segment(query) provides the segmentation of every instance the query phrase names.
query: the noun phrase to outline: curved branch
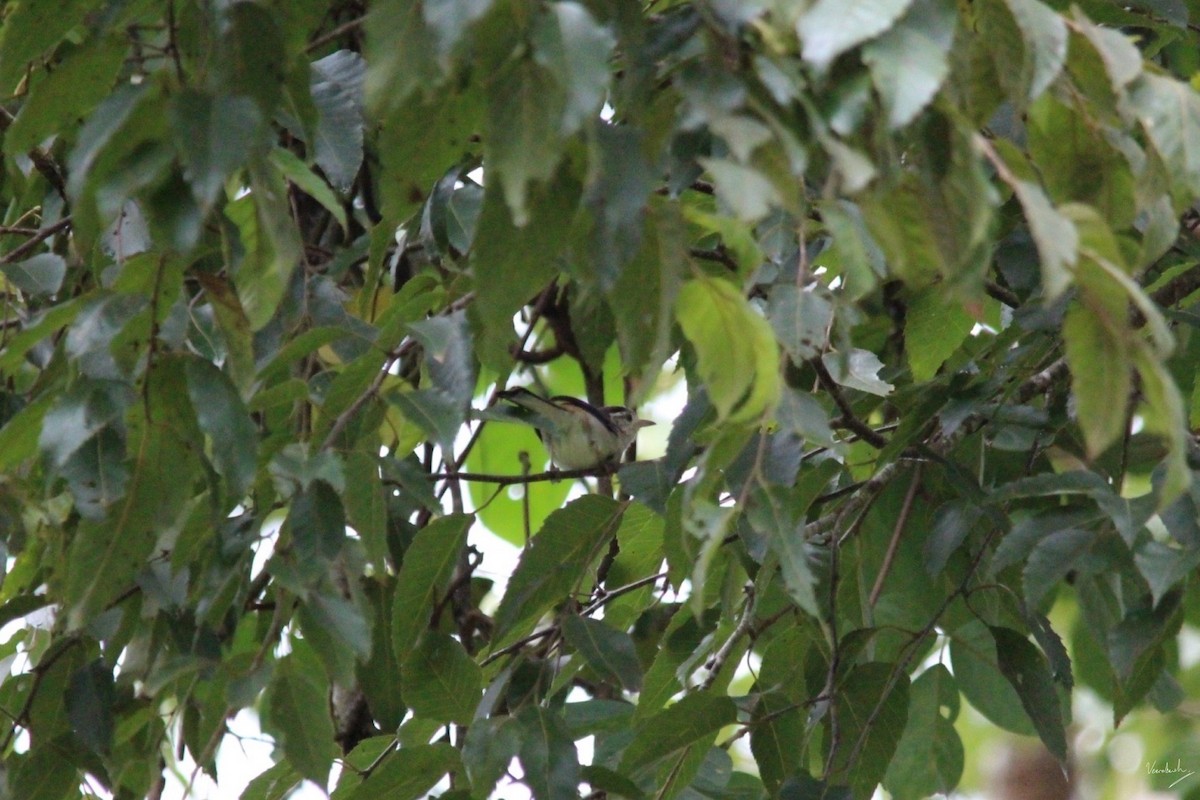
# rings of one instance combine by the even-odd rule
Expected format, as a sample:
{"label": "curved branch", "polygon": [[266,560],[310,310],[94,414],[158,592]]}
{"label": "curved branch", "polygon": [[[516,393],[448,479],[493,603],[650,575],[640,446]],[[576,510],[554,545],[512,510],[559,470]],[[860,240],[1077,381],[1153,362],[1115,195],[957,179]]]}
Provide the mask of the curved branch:
{"label": "curved branch", "polygon": [[610,467],[601,466],[592,468],[569,470],[553,470],[525,475],[508,475],[460,472],[435,473],[428,476],[432,480],[459,480],[498,484],[504,486],[548,481],[555,482],[566,479],[589,477],[604,477],[612,475],[614,471]]}
{"label": "curved branch", "polygon": [[810,362],[816,372],[818,380],[823,388],[827,391],[841,412],[840,420],[834,420],[834,424],[852,431],[861,439],[877,449],[883,449],[887,444],[887,439],[858,418],[855,414],[851,405],[825,366],[819,358],[813,358]]}

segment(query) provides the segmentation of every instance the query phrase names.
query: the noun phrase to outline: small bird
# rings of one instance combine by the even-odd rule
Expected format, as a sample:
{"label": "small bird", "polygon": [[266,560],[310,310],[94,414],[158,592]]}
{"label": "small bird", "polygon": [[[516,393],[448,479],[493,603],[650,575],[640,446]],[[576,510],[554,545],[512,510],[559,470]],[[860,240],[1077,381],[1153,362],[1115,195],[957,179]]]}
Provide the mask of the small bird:
{"label": "small bird", "polygon": [[548,399],[520,387],[499,392],[497,397],[534,413],[541,418],[536,427],[553,463],[562,470],[578,470],[615,465],[634,441],[640,428],[655,424],[651,421],[638,418],[632,410],[623,406],[607,406],[600,408],[580,399],[568,396],[555,396]]}

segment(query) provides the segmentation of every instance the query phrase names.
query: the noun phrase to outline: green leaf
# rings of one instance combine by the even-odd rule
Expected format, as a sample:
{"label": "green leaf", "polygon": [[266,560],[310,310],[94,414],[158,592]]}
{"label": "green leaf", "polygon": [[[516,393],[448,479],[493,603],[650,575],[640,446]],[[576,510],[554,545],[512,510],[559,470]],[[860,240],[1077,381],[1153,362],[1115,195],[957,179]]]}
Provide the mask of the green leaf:
{"label": "green leaf", "polygon": [[1006,730],[1023,735],[1035,735],[1036,731],[1014,687],[1001,673],[996,652],[995,640],[986,626],[978,622],[971,622],[955,630],[950,645],[951,664],[956,683],[971,705],[993,723]]}
{"label": "green leaf", "polygon": [[[622,296],[612,291],[615,284],[623,278],[622,269],[632,258],[645,260],[659,237],[654,226],[658,218],[647,219],[648,200],[655,187],[650,166],[645,153],[646,137],[643,132],[620,125],[597,123],[590,130],[589,165],[592,172],[585,196],[585,203],[595,217],[588,257],[594,264],[595,278],[601,289],[610,295],[610,304],[615,307]],[[640,277],[644,280],[659,271],[646,269]],[[652,238],[643,243],[644,231]]]}
{"label": "green leaf", "polygon": [[870,69],[873,81],[888,111],[888,125],[894,129],[908,125],[933,99],[949,73],[948,54],[953,43],[957,17],[953,3],[948,0],[915,0],[898,23],[863,48],[863,59]]}
{"label": "green leaf", "polygon": [[956,352],[973,328],[974,320],[956,303],[937,288],[932,287],[919,291],[908,304],[905,320],[905,347],[914,382],[924,382],[930,380],[945,361]]}
{"label": "green leaf", "polygon": [[81,310],[68,332],[65,343],[67,354],[81,360],[82,371],[89,377],[120,380],[123,372],[115,360],[112,345],[119,334],[146,305],[145,298],[137,294],[111,294],[96,296]]}
{"label": "green leaf", "polygon": [[227,94],[248,96],[257,104],[264,119],[272,119],[282,97],[287,65],[287,56],[278,17],[269,9],[254,3],[235,3],[224,8],[220,27],[221,35],[217,48],[218,58],[213,65],[218,84]]}
{"label": "green leaf", "polygon": [[912,4],[914,0],[818,0],[797,22],[796,30],[803,44],[802,53],[804,59],[823,71],[841,53],[888,30]]}
{"label": "green leaf", "polygon": [[1135,552],[1134,559],[1138,571],[1146,580],[1151,590],[1152,601],[1155,605],[1174,587],[1186,579],[1200,563],[1200,548],[1184,548],[1174,547],[1164,542],[1147,541]]}
{"label": "green leaf", "polygon": [[647,796],[634,782],[613,770],[597,765],[588,765],[581,768],[581,778],[595,791],[607,792],[609,796],[616,796],[626,798],[630,800],[643,800]]}
{"label": "green leaf", "polygon": [[259,367],[257,377],[262,386],[268,386],[287,375],[300,359],[335,341],[352,335],[352,332],[337,326],[317,326],[309,329],[295,336],[275,353]]}
{"label": "green leaf", "polygon": [[868,795],[884,777],[907,723],[909,708],[909,677],[902,672],[893,678],[897,666],[886,662],[868,662],[854,667],[837,691],[835,711],[838,721],[837,750],[831,755],[829,780],[850,786],[857,798]]}
{"label": "green leaf", "polygon": [[1099,56],[1107,77],[1112,87],[1119,90],[1125,88],[1141,75],[1143,67],[1142,55],[1132,39],[1123,31],[1096,24],[1077,13],[1073,21],[1078,31],[1084,36]]}
{"label": "green leaf", "polygon": [[75,384],[48,409],[44,409],[39,444],[44,455],[53,467],[61,467],[88,440],[107,426],[120,419],[134,399],[127,386],[114,382],[85,380]]}
{"label": "green leaf", "polygon": [[750,730],[750,742],[751,750],[763,780],[769,792],[778,792],[787,776],[795,772],[804,754],[804,720],[799,705],[783,692],[766,692],[760,696],[754,708]]}
{"label": "green leaf", "polygon": [[199,273],[197,277],[209,299],[216,327],[224,341],[227,367],[232,380],[243,395],[249,394],[254,383],[255,359],[250,322],[233,286],[226,278]]}
{"label": "green leaf", "polygon": [[85,308],[85,297],[60,303],[35,316],[17,333],[9,338],[0,354],[0,371],[11,371],[23,361],[31,349],[71,322]]}
{"label": "green leaf", "polygon": [[[37,147],[44,140],[82,118],[110,92],[126,54],[127,42],[120,36],[100,36],[67,54],[51,73],[35,84],[4,137],[4,152],[12,157]],[[2,53],[9,53],[6,34]]]}
{"label": "green leaf", "polygon": [[649,211],[641,235],[642,245],[630,264],[621,270],[607,298],[616,326],[622,361],[632,380],[644,386],[651,385],[663,361],[669,355],[674,310],[678,289],[688,271],[686,232],[682,221],[672,208],[651,199]]}
{"label": "green leaf", "polygon": [[731,698],[697,690],[689,694],[667,708],[645,719],[636,726],[633,739],[627,747],[621,760],[621,772],[632,774],[682,750],[707,749],[723,726],[735,723],[736,708]]}
{"label": "green leaf", "polygon": [[193,463],[189,462],[186,431],[180,430],[192,416],[189,408],[182,401],[187,396],[181,362],[169,360],[148,374],[141,403],[132,406],[125,418],[128,479],[122,499],[107,509],[104,521],[85,520],[79,526],[68,551],[64,598],[68,611],[66,619],[67,629],[78,629],[126,591],[151,554],[159,532],[172,525],[192,490]]}
{"label": "green leaf", "polygon": [[848,388],[862,391],[879,396],[886,396],[894,390],[894,386],[880,378],[878,374],[885,366],[873,352],[854,347],[849,353],[829,352],[822,355],[822,362],[835,382]]}
{"label": "green leaf", "polygon": [[315,593],[308,598],[301,608],[303,615],[301,621],[306,635],[313,639],[313,623],[319,626],[328,637],[330,645],[337,648],[341,657],[349,656],[364,662],[371,652],[371,640],[369,628],[361,610],[350,600],[338,595],[323,593]]}
{"label": "green leaf", "polygon": [[123,497],[128,484],[129,472],[124,463],[125,451],[123,438],[112,428],[106,428],[83,444],[59,470],[59,474],[66,479],[78,512],[87,520],[100,520]]}
{"label": "green leaf", "polygon": [[934,518],[933,525],[924,546],[924,562],[927,573],[932,577],[936,577],[942,573],[954,552],[955,553],[984,516],[984,512],[975,504],[962,500],[952,500],[939,508]]}
{"label": "green leaf", "polygon": [[328,710],[328,699],[325,687],[318,684],[300,665],[295,655],[284,656],[276,665],[264,697],[266,726],[275,737],[286,759],[301,775],[323,787],[327,784],[334,751],[334,733]]}
{"label": "green leaf", "polygon": [[699,162],[710,175],[715,186],[719,198],[732,209],[738,218],[748,223],[758,223],[775,208],[783,204],[783,199],[772,182],[757,169],[741,165],[727,159],[701,158]]}
{"label": "green leaf", "polygon": [[368,558],[382,572],[388,560],[387,527],[387,515],[385,490],[380,473],[380,464],[377,458],[362,452],[347,453],[345,464],[346,489],[342,497],[349,523],[357,532],[363,543]]}
{"label": "green leaf", "polygon": [[470,27],[490,10],[494,0],[425,0],[422,4],[424,21],[432,32],[436,34],[439,54],[444,61],[461,42]]}
{"label": "green leaf", "polygon": [[1017,180],[1012,187],[1020,203],[1031,234],[1038,251],[1041,267],[1043,290],[1047,301],[1052,301],[1062,294],[1071,282],[1070,266],[1074,265],[1078,256],[1079,235],[1072,221],[1056,209],[1040,187],[1030,182]]}
{"label": "green leaf", "polygon": [[492,716],[474,721],[467,730],[462,753],[463,762],[473,790],[479,796],[490,795],[497,783],[506,773],[513,759],[517,757],[523,741],[523,731],[515,719],[505,716]]}
{"label": "green leaf", "polygon": [[566,97],[561,122],[561,133],[568,136],[579,130],[588,119],[597,117],[607,94],[609,79],[609,61],[615,42],[611,34],[597,22],[581,3],[567,1],[551,4],[536,19],[532,34],[535,60],[562,83]]}
{"label": "green leaf", "polygon": [[795,487],[759,486],[752,492],[746,516],[754,529],[766,537],[768,546],[778,561],[783,581],[789,597],[805,612],[817,618],[820,614],[816,593],[817,580],[808,559],[815,553],[805,539],[803,529],[805,514],[817,495],[829,481],[837,467],[836,462],[826,461],[799,481]]}
{"label": "green leaf", "polygon": [[345,515],[341,500],[336,490],[324,480],[315,480],[298,490],[294,497],[288,515],[288,523],[295,545],[297,557],[301,562],[316,558],[327,561],[333,559],[340,553],[345,537]]}
{"label": "green leaf", "polygon": [[1163,506],[1170,503],[1186,490],[1191,482],[1191,473],[1188,467],[1186,455],[1190,438],[1185,407],[1178,385],[1160,360],[1143,347],[1136,350],[1135,361],[1141,381],[1143,396],[1147,411],[1143,416],[1147,430],[1157,434],[1167,441],[1168,451],[1165,459],[1166,475],[1159,497],[1159,505]]}
{"label": "green leaf", "polygon": [[[377,321],[379,328],[371,347],[341,369],[325,390],[319,418],[314,433],[315,439],[324,440],[342,415],[350,413],[364,398],[369,399],[374,395],[370,388],[391,361],[390,353],[397,347],[406,334],[408,324],[427,313],[439,298],[422,280],[415,279],[410,281]],[[357,435],[355,425],[347,425],[342,434],[351,444]]]}
{"label": "green leaf", "polygon": [[518,755],[524,774],[524,781],[529,787],[535,800],[572,800],[578,797],[578,785],[580,781],[580,772],[576,747],[560,716],[538,706],[526,706],[516,716],[521,729],[521,743]]}
{"label": "green leaf", "polygon": [[1067,529],[1052,534],[1041,540],[1030,554],[1023,571],[1025,599],[1028,605],[1035,608],[1039,606],[1043,598],[1053,589],[1057,582],[1078,566],[1079,562],[1085,557],[1095,541],[1095,535],[1089,531]]}
{"label": "green leaf", "polygon": [[[765,319],[750,309],[742,295],[732,284],[720,279],[696,278],[682,285],[676,305],[676,317],[685,335],[696,350],[701,375],[720,418],[735,422],[747,422],[758,418],[773,409],[779,395],[778,349],[774,335]],[[740,370],[728,369],[731,364],[741,364]]]}
{"label": "green leaf", "polygon": [[226,206],[225,214],[237,227],[243,251],[242,257],[235,263],[232,272],[241,306],[252,330],[259,330],[269,322],[284,294],[293,271],[302,258],[302,249],[298,231],[290,214],[286,186],[280,174],[263,163],[252,163],[250,168],[251,192]]}
{"label": "green leaf", "polygon": [[1165,166],[1168,177],[1176,187],[1175,194],[1192,197],[1200,193],[1200,95],[1187,84],[1166,76],[1145,72],[1131,87],[1130,100],[1142,126]]}
{"label": "green leaf", "polygon": [[[487,128],[484,143],[485,159],[498,178],[515,227],[522,228],[531,223],[531,214],[527,206],[530,183],[547,181],[555,174],[562,150],[562,129],[560,121],[566,107],[566,92],[549,71],[531,59],[522,58],[511,62],[495,74],[487,89]],[[523,251],[526,258],[537,251]]]}
{"label": "green leaf", "polygon": [[1105,644],[1114,679],[1114,724],[1118,724],[1152,689],[1162,676],[1167,665],[1165,645],[1170,638],[1177,636],[1182,620],[1177,596],[1174,601],[1163,602],[1153,609],[1135,608],[1128,611],[1122,619],[1108,631]]}
{"label": "green leaf", "polygon": [[346,800],[377,800],[384,797],[390,800],[419,800],[448,773],[460,770],[461,764],[457,750],[447,743],[438,743],[400,748],[388,754],[376,769],[347,796]]}
{"label": "green leaf", "polygon": [[186,90],[171,98],[170,114],[174,141],[183,165],[184,175],[195,199],[204,211],[212,208],[224,191],[226,181],[233,172],[241,168],[254,152],[265,149],[264,122],[260,109],[250,98],[242,96],[218,96],[193,90]]}
{"label": "green leaf", "polygon": [[425,363],[434,386],[444,394],[464,414],[474,395],[476,384],[475,364],[472,357],[471,340],[465,312],[456,313],[413,322],[408,327],[423,347]]}
{"label": "green leaf", "polygon": [[986,498],[988,504],[1000,504],[1024,497],[1045,497],[1059,495],[1080,494],[1098,497],[1103,493],[1112,493],[1111,488],[1101,476],[1096,473],[1080,469],[1063,473],[1044,473],[1020,478],[995,489]]}
{"label": "green leaf", "polygon": [[536,619],[556,605],[568,598],[572,591],[585,591],[590,587],[581,585],[591,565],[600,555],[620,524],[626,505],[598,495],[588,495],[577,499],[550,515],[521,557],[494,617],[493,650],[503,647],[519,634],[526,623]]}
{"label": "green leaf", "polygon": [[284,760],[277,763],[258,774],[246,787],[240,796],[240,800],[284,800],[303,783],[304,778],[288,761]]}
{"label": "green leaf", "polygon": [[507,347],[515,338],[512,321],[514,314],[541,291],[557,274],[555,259],[562,250],[582,189],[572,176],[564,174],[550,184],[535,190],[525,211],[528,224],[521,226],[514,212],[510,213],[498,188],[490,183],[486,190],[477,229],[477,241],[471,259],[479,301],[472,304],[470,311],[482,331],[476,337],[476,351],[482,363],[495,369],[507,371],[512,359]]}
{"label": "green leaf", "polygon": [[1114,231],[1131,225],[1138,210],[1133,176],[1128,159],[1112,145],[1082,108],[1062,103],[1050,94],[1045,94],[1029,107],[1028,118],[1029,153],[1050,195],[1058,203],[1075,201],[1094,207]]}
{"label": "green leaf", "polygon": [[[290,151],[280,147],[275,147],[270,154],[270,163],[285,179],[315,200],[336,220],[343,230],[347,229],[346,210],[329,185],[298,157]],[[346,335],[346,331],[339,329],[339,335]]]}
{"label": "green leaf", "polygon": [[1037,0],[989,0],[980,7],[980,27],[984,41],[991,50],[998,76],[1010,98],[1020,105],[1035,99],[1045,91],[1063,68],[1067,54],[1068,32],[1066,24],[1059,14]]}
{"label": "green leaf", "polygon": [[393,730],[399,727],[407,712],[396,676],[400,674],[400,661],[393,646],[393,609],[396,586],[395,578],[365,582],[363,588],[371,612],[370,627],[370,656],[358,665],[356,674],[373,716],[380,728],[387,730]]}
{"label": "green leaf", "polygon": [[66,262],[61,256],[51,253],[43,253],[16,263],[0,264],[0,271],[17,288],[32,297],[52,295],[59,291],[66,273]]}
{"label": "green leaf", "polygon": [[406,551],[398,574],[393,613],[393,646],[398,661],[403,662],[412,651],[421,635],[429,625],[431,612],[442,599],[452,577],[473,518],[466,515],[450,515],[434,521],[417,533],[416,537]]}
{"label": "green leaf", "polygon": [[[1063,336],[1067,360],[1071,370],[1073,392],[1089,455],[1095,458],[1123,435],[1128,421],[1128,401],[1132,380],[1129,334],[1120,321],[1108,321],[1101,315],[1103,310],[1074,303],[1068,310],[1063,322]],[[1112,328],[1113,324],[1122,325],[1117,331]]]}
{"label": "green leaf", "polygon": [[[680,532],[685,538],[681,541],[673,537],[667,540],[666,554],[673,582],[680,581],[675,575],[685,576],[692,582],[691,609],[695,615],[700,616],[706,604],[712,600],[711,594],[706,592],[706,587],[711,589],[708,580],[710,574],[721,575],[720,570],[713,570],[714,565],[721,566],[723,562],[721,558],[723,544],[737,515],[734,509],[719,505],[714,501],[693,497],[685,498],[679,525]],[[741,431],[735,429],[732,435],[737,436]],[[699,471],[703,474],[707,471],[702,466]]]}
{"label": "green leaf", "polygon": [[964,768],[964,747],[954,724],[959,710],[959,692],[952,675],[943,664],[935,664],[923,672],[910,687],[908,720],[884,779],[884,786],[896,800],[917,800],[936,793],[949,793],[958,786]]}
{"label": "green leaf", "polygon": [[[438,180],[467,156],[478,153],[478,147],[469,139],[483,127],[485,97],[478,85],[473,83],[460,89],[448,87],[431,97],[416,98],[400,106],[389,116],[383,118],[378,145],[382,170],[380,178],[380,196],[385,219],[398,223],[411,214],[427,197]],[[389,47],[395,46],[389,32]]]}
{"label": "green leaf", "polygon": [[61,742],[51,740],[40,746],[35,746],[22,758],[16,761],[16,768],[8,771],[9,789],[14,797],[20,797],[24,800],[60,800],[80,796],[78,790],[80,775]]}
{"label": "green leaf", "polygon": [[423,4],[406,0],[385,0],[374,5],[365,20],[366,41],[365,50],[367,69],[364,87],[368,108],[381,117],[405,104],[416,90],[439,85],[442,73],[436,51],[437,38],[425,18]]}
{"label": "green leaf", "polygon": [[[617,533],[619,551],[609,570],[605,584],[609,588],[625,586],[658,573],[664,560],[663,533],[665,522],[663,517],[636,501],[627,508]],[[606,624],[619,630],[627,630],[653,602],[654,586],[648,585],[641,589],[632,591],[615,598],[605,606],[604,619]]]}
{"label": "green leaf", "polygon": [[449,450],[465,419],[465,410],[462,404],[444,392],[438,389],[423,389],[418,391],[392,393],[388,398],[389,402],[397,407],[407,419],[421,428],[429,437],[430,441],[440,444],[444,449]]}
{"label": "green leaf", "polygon": [[1065,762],[1067,754],[1064,724],[1059,699],[1049,670],[1042,654],[1025,636],[1008,628],[990,627],[995,643],[997,662],[1002,673],[1016,691],[1021,703],[1047,749],[1061,761]]}
{"label": "green leaf", "polygon": [[884,254],[867,229],[861,209],[846,201],[840,201],[820,204],[820,212],[825,225],[833,239],[831,256],[840,269],[850,296],[856,299],[870,291],[887,270]]}
{"label": "green leaf", "polygon": [[363,56],[348,50],[340,50],[311,63],[311,94],[318,113],[314,159],[328,180],[338,191],[347,192],[357,176],[363,157],[363,108],[362,91],[365,69]]}
{"label": "green leaf", "polygon": [[200,428],[209,438],[212,444],[212,456],[217,472],[225,479],[229,498],[234,504],[242,499],[254,481],[257,471],[257,454],[258,432],[236,389],[226,375],[209,362],[190,357],[186,362],[188,392]]}
{"label": "green leaf", "polygon": [[633,639],[627,633],[615,629],[601,621],[583,617],[572,616],[563,621],[563,633],[568,643],[579,651],[590,666],[600,674],[617,678],[624,689],[630,692],[640,692],[642,681],[642,672]]}
{"label": "green leaf", "polygon": [[16,83],[26,69],[29,62],[38,58],[57,43],[91,11],[99,5],[97,0],[55,0],[51,2],[24,2],[14,6],[6,16],[0,37],[0,92],[7,96],[12,95]]}
{"label": "green leaf", "polygon": [[482,693],[482,674],[480,668],[470,657],[457,640],[436,631],[426,631],[415,648],[402,663],[401,676],[402,691],[412,710],[419,717],[444,723],[453,721],[466,726],[470,723]]}
{"label": "green leaf", "polygon": [[855,796],[849,788],[841,785],[832,785],[814,778],[804,772],[800,772],[789,777],[782,785],[779,796],[784,800],[852,800]]}
{"label": "green leaf", "polygon": [[111,752],[115,724],[114,713],[116,694],[112,671],[106,668],[100,660],[87,663],[72,675],[65,699],[68,717],[75,733],[90,750],[99,755],[107,755]]}

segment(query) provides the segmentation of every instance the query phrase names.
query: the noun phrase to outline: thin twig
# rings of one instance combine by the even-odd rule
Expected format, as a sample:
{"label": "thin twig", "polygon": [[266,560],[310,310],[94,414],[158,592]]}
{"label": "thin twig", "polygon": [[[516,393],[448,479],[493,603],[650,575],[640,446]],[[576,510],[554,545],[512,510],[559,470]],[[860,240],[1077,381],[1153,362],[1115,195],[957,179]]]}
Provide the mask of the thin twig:
{"label": "thin twig", "polygon": [[989,296],[1007,306],[1014,309],[1018,308],[1021,304],[1020,298],[1015,293],[1008,289],[993,281],[988,280],[984,282],[984,290]]}
{"label": "thin twig", "polygon": [[890,541],[874,585],[869,596],[869,607],[874,608],[877,602],[887,576],[894,562],[901,536],[911,512],[913,501],[920,483],[922,469],[922,465],[919,461],[914,468],[912,480],[907,491],[895,523]]}
{"label": "thin twig", "polygon": [[844,395],[841,389],[820,359],[815,358],[810,361],[815,371],[819,382],[828,393],[842,413],[840,422],[841,426],[856,433],[861,439],[877,449],[883,449],[887,444],[888,440],[857,418],[850,403]]}
{"label": "thin twig", "polygon": [[562,480],[589,477],[599,477],[613,474],[612,470],[604,466],[571,470],[553,470],[525,475],[507,475],[480,473],[454,472],[434,473],[428,476],[430,480],[457,480],[499,484],[503,486],[523,484],[546,481],[556,482]]}
{"label": "thin twig", "polygon": [[319,48],[333,41],[339,37],[359,27],[363,24],[365,17],[358,17],[342,24],[319,36],[312,40],[306,47],[306,51],[310,52]]}
{"label": "thin twig", "polygon": [[700,687],[702,691],[710,689],[739,641],[752,630],[756,605],[753,585],[746,585],[745,590],[746,596],[743,612],[734,630],[705,666],[709,672]]}
{"label": "thin twig", "polygon": [[691,248],[688,253],[694,258],[718,263],[722,265],[732,272],[737,272],[739,268],[737,263],[729,254],[724,246],[719,246],[713,249],[697,248]]}
{"label": "thin twig", "polygon": [[580,612],[580,616],[588,616],[608,603],[623,595],[648,585],[652,585],[658,581],[668,577],[668,572],[662,572],[632,582],[623,586],[607,591],[586,607]]}
{"label": "thin twig", "polygon": [[[608,592],[604,595],[579,612],[579,616],[588,616],[605,605],[623,595],[666,578],[668,573],[663,572],[654,575],[648,576]],[[554,624],[534,632],[513,643],[490,654],[481,661],[480,666],[484,667],[500,658],[517,652],[529,644],[559,631],[559,625]]]}
{"label": "thin twig", "polygon": [[0,264],[8,264],[13,263],[25,257],[43,241],[70,226],[72,217],[68,216],[40,230],[29,239],[0,258]]}
{"label": "thin twig", "polygon": [[376,396],[390,372],[392,366],[415,347],[415,341],[411,340],[405,342],[394,351],[388,354],[384,363],[366,390],[355,399],[335,420],[321,446],[321,450],[331,449],[349,422],[367,402]]}

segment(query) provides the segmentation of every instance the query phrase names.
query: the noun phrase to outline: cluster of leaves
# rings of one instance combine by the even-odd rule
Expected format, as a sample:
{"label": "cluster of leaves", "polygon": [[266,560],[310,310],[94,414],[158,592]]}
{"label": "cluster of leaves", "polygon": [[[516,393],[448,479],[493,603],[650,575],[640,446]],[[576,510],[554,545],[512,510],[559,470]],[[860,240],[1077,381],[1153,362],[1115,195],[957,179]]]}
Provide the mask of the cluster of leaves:
{"label": "cluster of leaves", "polygon": [[[241,0],[10,0],[0,32],[3,147],[0,354],[0,624],[3,783],[16,798],[76,797],[90,782],[121,798],[157,794],[184,755],[212,776],[231,714],[255,706],[279,757],[243,796],[281,798],[306,779],[325,787],[341,745],[337,798],[487,797],[512,768],[539,800],[591,792],[633,798],[869,797],[880,783],[896,798],[920,798],[958,785],[965,758],[955,723],[963,696],[998,727],[1035,736],[1065,761],[1072,686],[1078,681],[1111,702],[1116,723],[1141,704],[1171,710],[1199,676],[1178,658],[1177,636],[1200,612],[1193,573],[1200,561],[1199,490],[1190,424],[1200,416],[1200,340],[1189,298],[1200,286],[1200,247],[1181,221],[1200,192],[1200,97],[1186,82],[1200,67],[1192,1],[874,0]],[[512,380],[597,401],[640,403],[687,389],[662,455],[589,480],[583,496],[530,466],[544,455],[530,429],[471,411]],[[482,525],[526,548],[500,592],[467,534]]]}

